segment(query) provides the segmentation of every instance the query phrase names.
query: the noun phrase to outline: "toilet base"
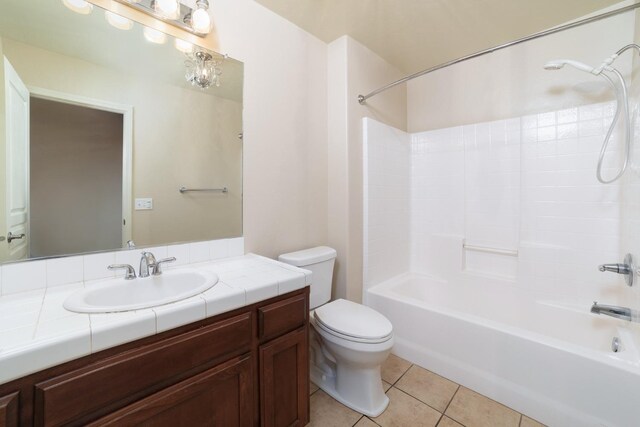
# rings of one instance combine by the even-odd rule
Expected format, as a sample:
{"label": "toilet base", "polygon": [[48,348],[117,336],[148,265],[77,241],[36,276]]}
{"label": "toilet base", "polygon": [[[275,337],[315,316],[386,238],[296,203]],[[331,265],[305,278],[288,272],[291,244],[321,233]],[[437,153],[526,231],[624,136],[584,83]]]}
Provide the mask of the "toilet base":
{"label": "toilet base", "polygon": [[[369,406],[365,407],[361,404],[353,401],[342,396],[338,391],[336,385],[336,377],[323,372],[312,364],[310,373],[311,379],[318,387],[340,403],[364,415],[371,417],[377,417],[386,409],[389,403],[389,399],[384,392],[382,385],[382,381],[372,381],[368,378],[362,383],[358,382],[359,386],[366,387],[366,392],[373,393],[375,403]],[[365,377],[371,376],[366,374]]]}

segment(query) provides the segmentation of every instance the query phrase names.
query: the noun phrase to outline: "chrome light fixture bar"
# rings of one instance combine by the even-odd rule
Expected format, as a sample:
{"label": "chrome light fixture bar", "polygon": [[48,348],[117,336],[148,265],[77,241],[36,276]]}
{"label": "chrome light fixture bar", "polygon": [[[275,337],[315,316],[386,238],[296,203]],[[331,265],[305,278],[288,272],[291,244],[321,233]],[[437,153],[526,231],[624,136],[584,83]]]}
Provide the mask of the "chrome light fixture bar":
{"label": "chrome light fixture bar", "polygon": [[197,5],[195,9],[181,3],[180,0],[175,0],[178,5],[175,17],[169,17],[160,12],[156,9],[157,1],[163,0],[116,0],[116,1],[153,17],[154,18],[181,29],[200,37],[205,37],[210,31],[210,29],[200,28],[192,23],[192,18],[197,10],[207,10],[209,6],[208,0],[198,0]]}

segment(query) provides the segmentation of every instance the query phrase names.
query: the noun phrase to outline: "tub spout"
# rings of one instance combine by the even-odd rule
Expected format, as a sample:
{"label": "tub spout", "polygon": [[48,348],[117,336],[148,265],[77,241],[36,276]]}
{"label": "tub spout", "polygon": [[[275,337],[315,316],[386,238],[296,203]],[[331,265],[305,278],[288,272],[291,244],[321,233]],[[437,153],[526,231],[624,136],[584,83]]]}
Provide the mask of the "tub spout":
{"label": "tub spout", "polygon": [[606,305],[601,305],[596,302],[594,302],[591,308],[591,313],[598,314],[602,314],[616,318],[631,321],[635,318],[637,319],[637,313],[633,310],[629,308],[625,307],[614,306]]}

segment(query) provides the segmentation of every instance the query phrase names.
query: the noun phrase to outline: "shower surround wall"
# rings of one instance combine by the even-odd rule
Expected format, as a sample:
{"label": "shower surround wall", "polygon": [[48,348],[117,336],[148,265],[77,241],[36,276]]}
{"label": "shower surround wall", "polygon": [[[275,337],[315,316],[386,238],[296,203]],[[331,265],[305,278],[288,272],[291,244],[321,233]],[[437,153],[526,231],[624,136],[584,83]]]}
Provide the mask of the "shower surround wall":
{"label": "shower surround wall", "polygon": [[[595,179],[595,167],[600,146],[613,115],[615,104],[606,102],[510,119],[409,134],[370,119],[365,119],[365,289],[405,272],[422,273],[455,283],[456,276],[463,273],[508,280],[514,286],[548,293],[582,305],[600,298],[612,304],[623,303],[628,293],[617,275],[598,273],[597,264],[622,260],[620,239],[621,215],[621,184],[601,185]],[[605,162],[607,177],[621,159],[616,144]],[[497,249],[500,254],[463,249],[463,245]]]}

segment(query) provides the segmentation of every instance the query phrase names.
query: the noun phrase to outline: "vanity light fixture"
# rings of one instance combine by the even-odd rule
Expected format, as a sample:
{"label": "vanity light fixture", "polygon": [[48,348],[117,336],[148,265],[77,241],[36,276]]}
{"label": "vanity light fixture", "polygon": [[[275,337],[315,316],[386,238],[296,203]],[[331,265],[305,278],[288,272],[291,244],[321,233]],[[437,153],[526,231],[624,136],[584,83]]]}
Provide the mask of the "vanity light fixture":
{"label": "vanity light fixture", "polygon": [[133,21],[129,19],[109,11],[105,11],[105,17],[108,23],[114,27],[121,30],[130,30],[134,25]]}
{"label": "vanity light fixture", "polygon": [[221,64],[222,66],[222,60],[214,59],[211,54],[202,50],[199,50],[188,56],[189,60],[185,62],[186,68],[186,79],[193,85],[205,89],[213,86],[220,87],[220,76],[222,73]]}
{"label": "vanity light fixture", "polygon": [[151,4],[152,4],[157,13],[168,19],[177,19],[180,9],[180,4],[179,0],[153,0]]}
{"label": "vanity light fixture", "polygon": [[162,32],[152,28],[148,27],[144,27],[143,32],[145,38],[150,42],[156,44],[163,44],[166,42],[167,36]]}
{"label": "vanity light fixture", "polygon": [[211,19],[208,12],[209,6],[208,0],[197,0],[196,5],[196,10],[192,12],[191,21],[192,26],[195,31],[206,34],[211,31]]}
{"label": "vanity light fixture", "polygon": [[[186,0],[114,0],[120,3],[127,5],[136,10],[140,11],[166,23],[174,26],[201,37],[205,37],[211,30],[211,18],[208,11],[210,4],[208,0],[195,0],[195,9],[185,4]],[[62,0],[65,1],[85,1],[83,0]]]}
{"label": "vanity light fixture", "polygon": [[84,0],[62,0],[63,4],[68,8],[73,11],[80,14],[87,15],[91,13],[93,9],[93,5]]}

